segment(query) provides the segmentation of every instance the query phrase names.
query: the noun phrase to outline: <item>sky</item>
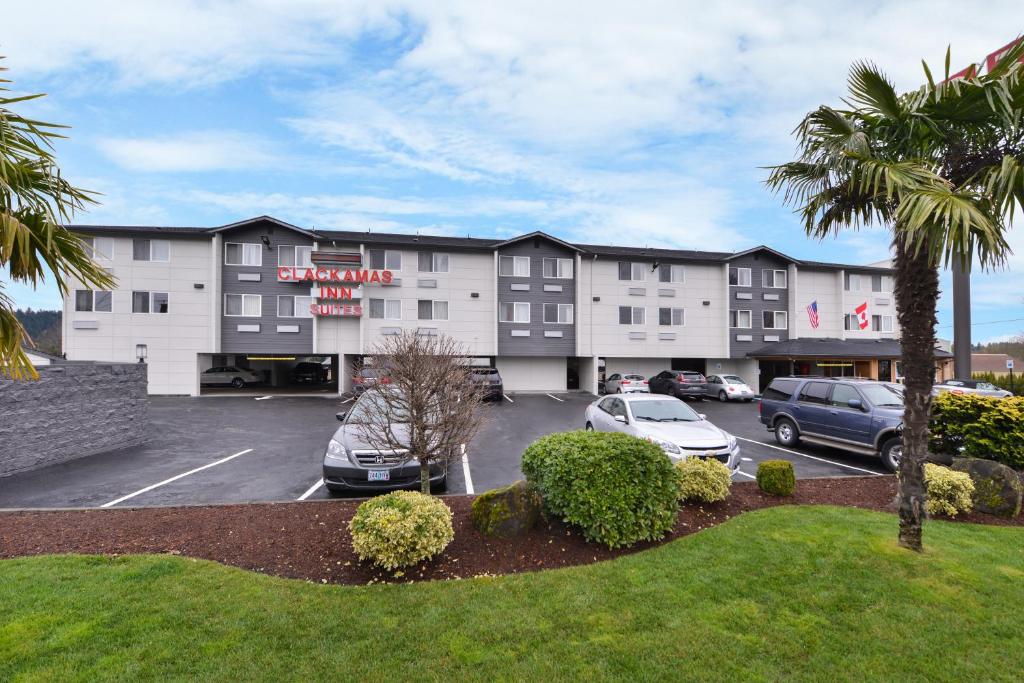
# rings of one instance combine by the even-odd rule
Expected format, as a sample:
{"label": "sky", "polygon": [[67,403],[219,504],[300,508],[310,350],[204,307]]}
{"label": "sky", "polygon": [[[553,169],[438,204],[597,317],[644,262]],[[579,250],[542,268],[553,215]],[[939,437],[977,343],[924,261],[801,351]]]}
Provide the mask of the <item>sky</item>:
{"label": "sky", "polygon": [[[808,240],[790,209],[764,187],[765,167],[794,158],[793,129],[804,114],[822,104],[840,105],[850,64],[866,58],[882,67],[902,91],[923,82],[922,58],[939,73],[949,44],[955,69],[980,59],[1024,32],[1019,2],[987,2],[983,12],[971,3],[935,1],[869,2],[485,2],[312,0],[60,2],[5,7],[0,49],[16,94],[47,93],[48,97],[18,106],[18,112],[72,127],[56,150],[63,174],[74,183],[101,193],[100,204],[74,220],[83,224],[216,226],[263,214],[305,227],[490,237],[541,230],[570,241],[731,251],[766,244],[797,258],[869,264],[889,257],[885,230],[864,230],[821,242]],[[1024,332],[1024,229],[1008,234],[1015,252],[1004,269],[972,277],[973,340],[999,339]],[[51,282],[36,290],[9,282],[6,289],[19,307],[60,308],[60,298]],[[938,336],[952,336],[951,297],[942,297]]]}

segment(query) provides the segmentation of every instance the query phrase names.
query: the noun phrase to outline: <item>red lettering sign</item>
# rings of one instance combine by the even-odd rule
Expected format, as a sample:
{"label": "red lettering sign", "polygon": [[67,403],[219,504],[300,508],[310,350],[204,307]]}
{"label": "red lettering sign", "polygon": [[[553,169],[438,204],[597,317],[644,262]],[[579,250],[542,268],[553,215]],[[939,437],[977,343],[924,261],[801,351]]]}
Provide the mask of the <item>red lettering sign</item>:
{"label": "red lettering sign", "polygon": [[283,266],[278,268],[277,275],[279,281],[294,282],[310,281],[315,282],[348,282],[361,284],[366,283],[376,284],[380,283],[389,284],[394,280],[391,271],[385,270],[343,270],[336,268],[299,268]]}
{"label": "red lettering sign", "polygon": [[310,304],[310,311],[314,316],[323,317],[346,317],[361,316],[363,311],[362,305],[344,304]]}

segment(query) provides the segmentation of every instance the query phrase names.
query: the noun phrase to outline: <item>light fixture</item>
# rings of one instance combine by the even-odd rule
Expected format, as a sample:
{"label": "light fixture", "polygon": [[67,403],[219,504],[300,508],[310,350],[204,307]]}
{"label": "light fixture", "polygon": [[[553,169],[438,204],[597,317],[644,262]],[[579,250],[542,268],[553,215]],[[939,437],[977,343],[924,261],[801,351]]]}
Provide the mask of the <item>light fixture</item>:
{"label": "light fixture", "polygon": [[266,235],[262,235],[261,238],[262,243],[266,246],[268,250],[271,249],[271,245],[269,237]]}
{"label": "light fixture", "polygon": [[137,344],[135,348],[137,357],[139,363],[144,363],[148,355],[148,346],[145,344]]}

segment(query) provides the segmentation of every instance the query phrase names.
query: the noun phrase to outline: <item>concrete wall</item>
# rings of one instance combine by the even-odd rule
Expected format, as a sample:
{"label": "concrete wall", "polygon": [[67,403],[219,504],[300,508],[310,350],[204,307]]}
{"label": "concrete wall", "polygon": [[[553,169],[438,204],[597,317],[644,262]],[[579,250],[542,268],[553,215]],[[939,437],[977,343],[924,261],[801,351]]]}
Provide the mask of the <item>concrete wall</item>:
{"label": "concrete wall", "polygon": [[736,375],[740,377],[756,392],[758,388],[759,376],[759,368],[758,361],[751,359],[709,359],[707,363],[707,374],[728,375]]}
{"label": "concrete wall", "polygon": [[502,376],[504,391],[561,392],[566,391],[567,371],[567,361],[565,357],[546,358],[542,357],[497,357],[496,366]]}
{"label": "concrete wall", "polygon": [[145,441],[148,403],[147,392],[147,364],[71,363],[38,367],[39,381],[15,381],[0,377],[0,477],[31,470],[101,452],[138,445]]}

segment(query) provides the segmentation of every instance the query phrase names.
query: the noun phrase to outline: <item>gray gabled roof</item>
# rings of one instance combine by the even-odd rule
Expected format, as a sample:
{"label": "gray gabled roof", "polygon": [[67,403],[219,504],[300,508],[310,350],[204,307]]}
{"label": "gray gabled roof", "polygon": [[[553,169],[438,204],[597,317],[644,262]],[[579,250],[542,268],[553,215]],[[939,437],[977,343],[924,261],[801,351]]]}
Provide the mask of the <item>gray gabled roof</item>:
{"label": "gray gabled roof", "polygon": [[[902,350],[900,341],[896,339],[880,339],[876,340],[825,338],[800,338],[768,344],[746,354],[751,358],[901,358]],[[951,358],[952,354],[936,348],[935,358]]]}
{"label": "gray gabled roof", "polygon": [[262,215],[254,218],[247,219],[226,225],[211,229],[207,232],[214,233],[218,233],[241,227],[267,222],[271,223],[279,227],[294,231],[309,237],[315,237],[317,233],[299,227],[266,215]]}
{"label": "gray gabled roof", "polygon": [[498,242],[494,244],[494,248],[498,248],[517,243],[523,241],[536,238],[545,239],[573,251],[582,252],[585,250],[579,246],[569,243],[540,231],[535,231],[530,233],[522,235],[503,241]]}
{"label": "gray gabled roof", "polygon": [[487,238],[455,237],[445,236],[409,234],[351,231],[321,230],[317,232],[317,239],[322,241],[359,242],[371,245],[375,244],[388,245],[466,249],[487,250],[493,249],[498,240]]}
{"label": "gray gabled roof", "polygon": [[782,260],[792,263],[800,263],[799,260],[784,254],[765,245],[760,245],[749,249],[731,254],[732,255],[724,260],[732,260],[740,257],[759,252],[767,252]]}

